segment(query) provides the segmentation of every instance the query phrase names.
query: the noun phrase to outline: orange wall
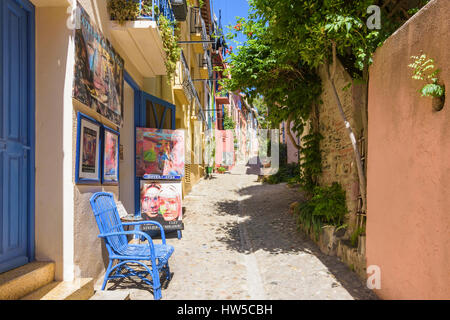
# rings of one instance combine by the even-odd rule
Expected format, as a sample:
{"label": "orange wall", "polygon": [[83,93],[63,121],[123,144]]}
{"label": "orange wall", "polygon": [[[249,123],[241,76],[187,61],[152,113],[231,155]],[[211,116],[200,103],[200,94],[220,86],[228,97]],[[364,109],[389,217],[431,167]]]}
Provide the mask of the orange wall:
{"label": "orange wall", "polygon": [[440,77],[450,92],[450,51],[448,46],[450,42],[450,0],[433,0],[391,37],[376,53],[370,72],[369,94],[368,171],[367,252],[367,265],[378,265],[381,269],[381,289],[375,292],[383,299],[450,299],[450,108],[448,95],[444,108],[438,112],[432,110],[430,98],[420,97],[421,82],[412,79],[412,69],[407,66],[411,61],[410,56],[417,55],[422,51],[429,57],[434,58],[438,67],[442,70]]}

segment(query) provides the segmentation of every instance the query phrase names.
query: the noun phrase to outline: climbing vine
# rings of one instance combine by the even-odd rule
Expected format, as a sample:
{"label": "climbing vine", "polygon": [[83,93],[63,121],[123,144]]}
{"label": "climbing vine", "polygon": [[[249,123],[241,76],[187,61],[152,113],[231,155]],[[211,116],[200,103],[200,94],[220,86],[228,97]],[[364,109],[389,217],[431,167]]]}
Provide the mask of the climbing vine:
{"label": "climbing vine", "polygon": [[163,15],[159,15],[158,22],[160,33],[163,43],[164,50],[166,54],[166,58],[165,63],[166,71],[168,78],[168,82],[170,83],[176,71],[176,66],[179,59],[180,59],[181,49],[180,45],[178,43],[178,35],[177,35],[179,31],[177,27],[175,27],[174,23],[169,20]]}

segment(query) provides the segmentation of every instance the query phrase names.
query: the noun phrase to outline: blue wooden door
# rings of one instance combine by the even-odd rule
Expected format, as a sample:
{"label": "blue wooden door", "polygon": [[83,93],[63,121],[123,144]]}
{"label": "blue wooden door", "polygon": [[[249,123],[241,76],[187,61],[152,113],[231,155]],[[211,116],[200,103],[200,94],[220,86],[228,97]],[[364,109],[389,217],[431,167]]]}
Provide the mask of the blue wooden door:
{"label": "blue wooden door", "polygon": [[34,97],[33,93],[34,81],[34,7],[26,0],[0,0],[0,7],[0,172],[0,273],[27,263],[33,258],[33,230],[34,168]]}
{"label": "blue wooden door", "polygon": [[[139,127],[163,129],[168,129],[175,130],[175,123],[176,109],[175,105],[142,91],[138,91],[135,96],[136,101],[140,101],[135,106],[135,127]],[[140,184],[141,178],[135,176],[135,209],[140,214]]]}

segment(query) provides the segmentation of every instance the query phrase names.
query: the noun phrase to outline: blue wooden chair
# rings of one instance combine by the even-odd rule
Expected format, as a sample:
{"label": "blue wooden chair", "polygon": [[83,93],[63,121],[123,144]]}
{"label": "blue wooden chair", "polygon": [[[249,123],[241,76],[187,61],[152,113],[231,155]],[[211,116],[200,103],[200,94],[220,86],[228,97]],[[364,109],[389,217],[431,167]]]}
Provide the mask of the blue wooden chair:
{"label": "blue wooden chair", "polygon": [[[102,287],[103,291],[109,279],[137,276],[152,287],[155,301],[161,299],[160,271],[164,271],[166,275],[166,279],[170,280],[171,276],[168,261],[174,250],[173,246],[166,244],[165,233],[161,224],[155,221],[146,221],[127,223],[122,223],[120,219],[112,193],[98,192],[91,197],[90,201],[96,220],[100,232],[99,237],[104,239],[109,256],[109,262]],[[124,226],[139,226],[145,224],[152,224],[156,225],[160,228],[161,234],[162,244],[154,244],[150,236],[146,233],[138,230],[124,231]],[[147,240],[149,243],[137,244],[130,244],[127,239],[127,235],[136,235]],[[136,264],[142,266],[145,270],[139,271],[133,268]],[[115,259],[118,262],[113,266]]]}

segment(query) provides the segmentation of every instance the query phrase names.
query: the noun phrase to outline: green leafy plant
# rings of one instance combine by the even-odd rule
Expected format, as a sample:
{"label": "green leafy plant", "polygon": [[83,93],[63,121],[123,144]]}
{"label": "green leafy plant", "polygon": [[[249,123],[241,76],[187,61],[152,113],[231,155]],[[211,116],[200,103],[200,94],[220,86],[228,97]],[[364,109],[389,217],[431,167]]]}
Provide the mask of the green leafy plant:
{"label": "green leafy plant", "polygon": [[319,176],[322,172],[320,142],[324,138],[321,134],[317,132],[313,132],[303,137],[304,145],[300,151],[301,163],[300,181],[303,190],[310,193],[314,191],[314,189],[317,185]]}
{"label": "green leafy plant", "polygon": [[124,0],[108,0],[107,7],[108,11],[110,15],[111,19],[116,21],[122,25],[127,21],[133,21],[137,19],[140,15],[139,6],[139,2]]}
{"label": "green leafy plant", "polygon": [[222,167],[220,167],[216,170],[220,173],[222,173],[226,171],[226,168],[221,166]]}
{"label": "green leafy plant", "polygon": [[339,227],[344,224],[345,217],[348,212],[346,204],[346,197],[345,192],[339,183],[333,182],[332,186],[327,186],[323,187],[319,186],[315,187],[312,193],[312,197],[308,200],[299,204],[294,211],[297,216],[297,222],[307,230],[312,230],[315,234],[317,240],[319,236],[322,226],[329,225]]}
{"label": "green leafy plant", "polygon": [[413,69],[413,74],[412,78],[416,80],[420,80],[426,83],[419,91],[423,97],[432,97],[439,98],[444,96],[445,92],[445,87],[441,85],[437,82],[439,81],[438,76],[440,69],[436,68],[434,59],[430,58],[427,58],[426,53],[419,56],[410,56],[415,61],[407,66]]}
{"label": "green leafy plant", "polygon": [[158,25],[163,43],[164,50],[166,54],[166,58],[165,63],[166,71],[168,78],[168,82],[170,83],[176,71],[176,66],[179,59],[180,59],[181,49],[180,45],[178,43],[178,38],[177,34],[179,30],[175,27],[173,23],[164,16],[159,14],[158,21]]}
{"label": "green leafy plant", "polygon": [[264,178],[263,181],[265,183],[272,184],[276,184],[284,182],[290,182],[291,184],[298,179],[300,172],[300,168],[298,164],[294,163],[290,163],[279,167],[279,170],[274,174]]}
{"label": "green leafy plant", "polygon": [[[195,1],[193,0],[187,0],[187,3],[188,7],[194,7],[195,5]],[[198,0],[198,4],[201,9],[204,5],[204,0]]]}
{"label": "green leafy plant", "polygon": [[235,129],[235,123],[231,117],[230,116],[229,117],[227,112],[225,112],[223,121],[224,129],[225,130]]}
{"label": "green leafy plant", "polygon": [[350,237],[350,242],[352,247],[357,247],[358,245],[358,237],[361,235],[365,234],[365,227],[358,227],[352,234]]}

